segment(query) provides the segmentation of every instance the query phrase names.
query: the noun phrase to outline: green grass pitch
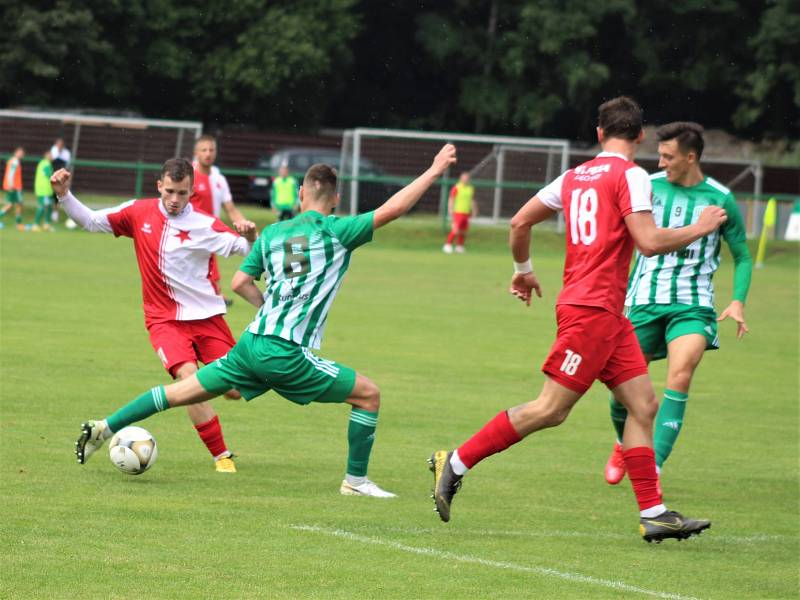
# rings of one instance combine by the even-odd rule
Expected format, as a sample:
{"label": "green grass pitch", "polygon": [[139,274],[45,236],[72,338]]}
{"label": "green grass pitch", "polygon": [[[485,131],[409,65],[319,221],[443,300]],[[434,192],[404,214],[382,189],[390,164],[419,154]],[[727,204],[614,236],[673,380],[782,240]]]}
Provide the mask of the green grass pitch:
{"label": "green grass pitch", "polygon": [[[0,237],[1,446],[0,596],[4,598],[719,598],[794,598],[798,590],[798,246],[775,243],[764,269],[755,272],[747,314],[752,334],[737,342],[733,323],[721,324],[722,350],[706,355],[694,382],[685,428],[662,477],[667,504],[690,515],[713,519],[713,529],[690,541],[647,545],[639,538],[636,506],[628,481],[614,488],[604,483],[603,468],[612,440],[605,388],[595,384],[562,427],[536,434],[502,455],[488,459],[467,476],[447,525],[433,513],[426,459],[434,449],[456,446],[501,409],[534,398],[543,380],[539,368],[554,337],[554,301],[560,286],[563,238],[534,230],[534,262],[546,295],[529,309],[506,293],[511,267],[504,228],[475,227],[466,256],[444,256],[439,223],[416,217],[391,225],[356,254],[330,318],[322,355],[352,366],[380,384],[383,403],[369,477],[400,496],[392,501],[339,496],[346,455],[347,407],[320,405],[301,408],[270,393],[251,402],[215,401],[229,446],[238,454],[238,475],[219,475],[181,408],[141,422],[159,441],[159,459],[151,471],[135,478],[118,473],[103,451],[83,467],[76,464],[72,447],[82,420],[101,417],[167,377],[149,344],[143,324],[138,274],[130,241],[60,229],[53,235],[17,232],[9,215]],[[716,281],[719,306],[731,296],[731,259],[726,253]],[[227,318],[237,336],[251,319],[253,309],[238,299]],[[664,361],[651,369],[658,394],[664,388]],[[223,278],[229,281],[240,260],[222,260]],[[242,207],[264,225],[267,213]]]}

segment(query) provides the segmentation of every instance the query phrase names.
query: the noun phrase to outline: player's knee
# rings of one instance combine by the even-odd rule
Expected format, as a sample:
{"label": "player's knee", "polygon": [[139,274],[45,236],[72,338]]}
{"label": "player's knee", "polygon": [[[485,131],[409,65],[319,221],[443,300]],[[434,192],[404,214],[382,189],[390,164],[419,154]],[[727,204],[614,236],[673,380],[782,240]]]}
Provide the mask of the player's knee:
{"label": "player's knee", "polygon": [[537,422],[540,428],[548,428],[558,426],[564,422],[569,415],[570,409],[553,403],[539,401],[531,403],[525,407],[529,420]]}
{"label": "player's knee", "polygon": [[552,406],[546,411],[544,417],[548,427],[555,427],[560,425],[565,421],[571,411],[567,408]]}
{"label": "player's knee", "polygon": [[668,379],[669,388],[678,391],[688,390],[692,377],[693,373],[692,369],[688,367],[679,368],[670,373]]}
{"label": "player's knee", "polygon": [[636,411],[637,417],[646,422],[652,422],[655,418],[659,408],[659,405],[653,389],[651,388],[643,399],[640,410]]}
{"label": "player's knee", "polygon": [[372,412],[378,412],[380,405],[380,398],[381,394],[380,389],[375,383],[367,379],[364,381],[363,394],[363,401],[362,405],[365,410]]}

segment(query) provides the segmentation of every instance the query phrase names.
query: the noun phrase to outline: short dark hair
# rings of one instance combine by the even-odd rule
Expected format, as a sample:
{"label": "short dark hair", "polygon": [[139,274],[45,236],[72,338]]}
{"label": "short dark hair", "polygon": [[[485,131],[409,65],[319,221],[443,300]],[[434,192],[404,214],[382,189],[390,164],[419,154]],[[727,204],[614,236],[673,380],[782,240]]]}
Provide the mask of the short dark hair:
{"label": "short dark hair", "polygon": [[208,134],[204,134],[200,136],[195,140],[195,146],[201,142],[207,141],[214,142],[216,145],[217,141],[216,138],[212,135]]}
{"label": "short dark hair", "polygon": [[694,151],[698,160],[701,158],[704,148],[704,141],[703,136],[704,128],[699,124],[695,122],[672,122],[659,127],[656,131],[657,141],[662,142],[672,140],[676,140],[680,151],[684,154]]}
{"label": "short dark hair", "polygon": [[602,128],[606,138],[618,138],[631,141],[637,139],[642,129],[643,116],[641,107],[631,98],[627,96],[621,96],[605,102],[598,107],[598,127]]}
{"label": "short dark hair", "polygon": [[333,197],[336,193],[337,179],[337,170],[328,164],[319,163],[311,166],[307,171],[304,177],[303,183],[306,193],[311,193],[315,199],[324,199]]}
{"label": "short dark hair", "polygon": [[181,182],[188,176],[192,182],[193,181],[194,169],[191,161],[186,158],[180,157],[176,157],[168,160],[163,165],[160,178],[164,180],[165,176],[169,176],[174,182]]}

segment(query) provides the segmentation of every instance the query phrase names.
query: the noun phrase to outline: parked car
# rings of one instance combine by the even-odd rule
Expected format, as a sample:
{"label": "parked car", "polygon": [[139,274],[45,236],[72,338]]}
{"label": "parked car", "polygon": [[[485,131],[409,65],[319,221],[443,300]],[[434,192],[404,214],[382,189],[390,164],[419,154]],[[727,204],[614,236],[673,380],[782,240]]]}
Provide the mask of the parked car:
{"label": "parked car", "polygon": [[[276,172],[282,164],[286,164],[292,174],[299,178],[313,164],[323,163],[331,165],[338,170],[340,166],[341,155],[339,150],[328,148],[297,148],[283,148],[270,155],[259,158],[255,165],[256,169]],[[364,212],[376,208],[398,190],[402,186],[380,182],[362,182],[359,187],[359,211]],[[248,198],[265,206],[270,206],[271,185],[272,177],[259,175],[251,177],[248,190]],[[360,162],[360,175],[374,177],[384,177],[388,175],[368,159],[362,158]]]}

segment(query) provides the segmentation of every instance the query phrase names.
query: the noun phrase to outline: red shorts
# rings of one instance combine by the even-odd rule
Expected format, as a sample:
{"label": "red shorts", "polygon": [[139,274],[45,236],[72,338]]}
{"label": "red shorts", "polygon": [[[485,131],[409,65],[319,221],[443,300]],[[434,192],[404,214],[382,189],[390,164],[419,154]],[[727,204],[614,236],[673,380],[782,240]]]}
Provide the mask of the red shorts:
{"label": "red shorts", "polygon": [[556,340],[541,370],[559,384],[579,393],[584,394],[597,378],[611,389],[633,378],[647,373],[647,365],[631,322],[621,314],[614,314],[602,308],[572,305],[557,305],[556,310],[558,328]]}
{"label": "red shorts", "polygon": [[206,319],[182,321],[175,320],[157,323],[150,326],[148,330],[151,343],[167,371],[174,377],[177,369],[186,362],[195,363],[199,361],[206,364],[223,356],[236,344],[229,328],[222,315],[216,315]]}
{"label": "red shorts", "polygon": [[461,213],[455,212],[452,216],[452,225],[454,230],[465,232],[469,229],[469,220],[471,215],[467,213]]}

